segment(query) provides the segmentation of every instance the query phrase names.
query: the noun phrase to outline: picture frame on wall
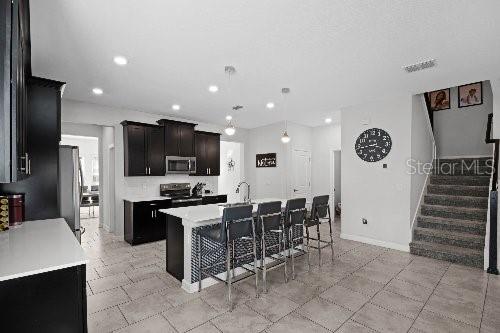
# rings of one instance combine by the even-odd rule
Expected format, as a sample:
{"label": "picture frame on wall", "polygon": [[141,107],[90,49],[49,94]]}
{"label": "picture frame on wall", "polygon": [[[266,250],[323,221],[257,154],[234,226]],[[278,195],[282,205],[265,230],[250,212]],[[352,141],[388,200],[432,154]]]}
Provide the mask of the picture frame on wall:
{"label": "picture frame on wall", "polygon": [[442,89],[434,91],[428,92],[427,95],[431,111],[438,111],[450,109],[450,88],[445,88],[447,89]]}
{"label": "picture frame on wall", "polygon": [[458,87],[458,107],[461,108],[479,105],[483,104],[483,95],[482,82],[470,83],[472,84],[463,85]]}
{"label": "picture frame on wall", "polygon": [[275,167],[277,166],[277,162],[276,153],[265,153],[263,154],[256,154],[256,167],[259,168],[264,168]]}

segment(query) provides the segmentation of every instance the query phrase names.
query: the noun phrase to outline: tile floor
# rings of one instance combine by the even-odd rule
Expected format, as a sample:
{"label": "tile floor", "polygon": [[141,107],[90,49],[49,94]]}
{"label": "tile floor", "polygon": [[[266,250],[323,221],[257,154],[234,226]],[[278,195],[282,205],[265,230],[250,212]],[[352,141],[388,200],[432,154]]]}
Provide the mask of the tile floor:
{"label": "tile floor", "polygon": [[237,283],[233,292],[235,309],[230,313],[225,303],[223,284],[219,284],[195,294],[185,293],[180,287],[180,283],[165,272],[165,241],[132,247],[121,239],[97,227],[97,219],[82,220],[87,231],[82,238],[82,244],[90,260],[87,270],[88,296],[88,332],[333,332],[500,332],[500,277],[487,275],[482,271],[357,242],[339,239],[340,223],[335,222],[335,262],[331,264],[329,251],[325,249],[323,256],[323,265],[319,268],[317,255],[312,256],[312,269],[308,272],[304,256],[297,261],[297,279],[284,284],[282,268],[272,271],[268,276],[269,293],[256,298],[252,277]]}

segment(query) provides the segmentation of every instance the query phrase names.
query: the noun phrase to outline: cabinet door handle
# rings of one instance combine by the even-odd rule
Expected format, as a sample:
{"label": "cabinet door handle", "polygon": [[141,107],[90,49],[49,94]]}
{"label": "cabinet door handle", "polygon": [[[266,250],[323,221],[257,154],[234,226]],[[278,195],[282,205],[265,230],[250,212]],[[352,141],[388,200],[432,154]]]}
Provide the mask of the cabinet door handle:
{"label": "cabinet door handle", "polygon": [[28,167],[27,165],[28,171],[28,175],[31,175],[31,159],[26,160],[28,161]]}
{"label": "cabinet door handle", "polygon": [[154,218],[154,212],[152,209],[151,213],[151,217]]}
{"label": "cabinet door handle", "polygon": [[149,168],[145,167],[145,172],[146,176],[148,173],[148,169]]}

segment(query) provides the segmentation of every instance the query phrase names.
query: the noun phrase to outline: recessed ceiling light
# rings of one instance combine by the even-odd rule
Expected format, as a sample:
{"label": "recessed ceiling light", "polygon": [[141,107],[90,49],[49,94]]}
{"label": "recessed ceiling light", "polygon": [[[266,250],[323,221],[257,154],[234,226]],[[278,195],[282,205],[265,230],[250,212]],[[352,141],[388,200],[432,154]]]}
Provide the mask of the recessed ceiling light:
{"label": "recessed ceiling light", "polygon": [[210,85],[212,86],[209,86],[208,90],[213,93],[217,92],[219,89],[217,86],[214,85]]}
{"label": "recessed ceiling light", "polygon": [[101,88],[95,87],[97,88],[93,88],[92,91],[95,95],[101,95],[103,94],[103,90]]}
{"label": "recessed ceiling light", "polygon": [[126,58],[122,56],[115,56],[113,59],[115,63],[116,64],[120,66],[125,66],[128,62]]}
{"label": "recessed ceiling light", "polygon": [[273,109],[275,105],[273,102],[268,102],[266,105],[267,108],[269,109]]}
{"label": "recessed ceiling light", "polygon": [[324,120],[326,124],[330,124],[332,122],[332,118],[327,118]]}
{"label": "recessed ceiling light", "polygon": [[226,118],[227,121],[231,121],[232,120],[232,116],[231,115],[227,115]]}
{"label": "recessed ceiling light", "polygon": [[180,105],[176,104],[173,104],[172,106],[172,110],[177,111],[181,110],[180,109]]}

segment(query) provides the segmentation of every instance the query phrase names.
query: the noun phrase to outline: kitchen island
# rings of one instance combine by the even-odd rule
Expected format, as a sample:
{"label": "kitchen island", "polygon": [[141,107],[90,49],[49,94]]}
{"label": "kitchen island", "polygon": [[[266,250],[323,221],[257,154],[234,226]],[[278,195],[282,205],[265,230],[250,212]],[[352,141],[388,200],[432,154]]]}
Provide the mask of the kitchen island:
{"label": "kitchen island", "polygon": [[[182,282],[182,288],[188,292],[194,292],[198,291],[198,275],[197,236],[199,231],[204,228],[219,228],[224,208],[224,205],[218,204],[212,204],[210,205],[183,207],[159,210],[167,215],[166,264],[168,272]],[[224,247],[205,239],[204,246],[216,248],[220,246],[220,253],[218,250],[216,256],[203,256],[202,261],[204,266],[220,261],[224,256]],[[271,198],[260,199],[252,200],[254,214],[256,213],[258,204],[263,202],[276,201],[281,201],[283,210],[285,208],[286,200]],[[213,268],[212,273],[222,278],[225,276],[225,265],[222,263]],[[249,243],[237,243],[235,249],[237,254],[252,251],[248,247]],[[211,278],[205,278],[202,282],[202,289],[214,284],[218,281]],[[266,236],[267,245],[278,244],[278,238],[272,235]],[[294,228],[294,235],[301,235],[303,230],[299,227]],[[241,274],[246,271],[238,267],[235,271],[236,275]],[[268,255],[277,253],[277,249],[268,250]],[[252,258],[248,257],[248,263],[253,262]],[[258,243],[258,253],[260,247]]]}
{"label": "kitchen island", "polygon": [[64,219],[63,218],[25,222],[21,225],[4,232],[0,233],[0,298],[2,305],[2,320],[1,327],[3,332],[87,332],[86,293],[86,282],[85,276],[87,259],[82,248]]}

